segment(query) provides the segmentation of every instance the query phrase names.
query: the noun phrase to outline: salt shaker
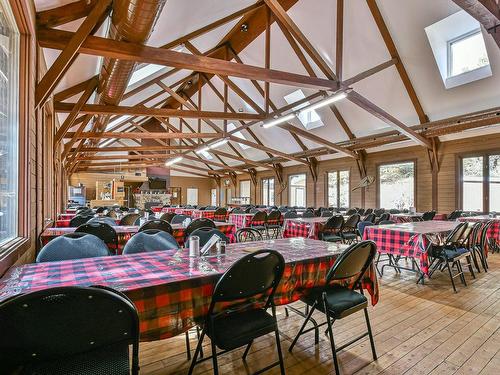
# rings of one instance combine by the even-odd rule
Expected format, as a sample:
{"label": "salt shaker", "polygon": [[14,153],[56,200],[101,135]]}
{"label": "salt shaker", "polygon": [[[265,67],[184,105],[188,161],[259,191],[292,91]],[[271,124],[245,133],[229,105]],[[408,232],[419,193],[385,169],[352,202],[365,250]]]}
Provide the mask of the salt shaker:
{"label": "salt shaker", "polygon": [[222,241],[218,241],[217,246],[217,253],[220,254],[225,254],[226,250],[226,242],[221,240]]}
{"label": "salt shaker", "polygon": [[189,239],[189,256],[191,257],[195,257],[199,255],[199,242],[200,238],[197,236],[190,236]]}

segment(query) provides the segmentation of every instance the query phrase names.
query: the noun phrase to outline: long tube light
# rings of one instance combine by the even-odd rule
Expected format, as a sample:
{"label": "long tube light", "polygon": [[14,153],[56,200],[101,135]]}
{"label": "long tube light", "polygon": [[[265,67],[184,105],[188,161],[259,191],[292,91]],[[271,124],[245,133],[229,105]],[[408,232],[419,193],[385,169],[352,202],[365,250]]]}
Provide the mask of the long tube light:
{"label": "long tube light", "polygon": [[166,162],[165,165],[166,166],[170,166],[183,160],[183,158],[184,157],[180,156],[178,157],[177,157]]}
{"label": "long tube light", "polygon": [[209,149],[213,149],[221,146],[227,143],[228,143],[228,139],[223,139],[219,141],[218,141],[215,143],[207,147],[209,147]]}
{"label": "long tube light", "polygon": [[261,126],[264,128],[269,128],[291,120],[296,117],[295,113],[291,113],[282,117],[280,117],[265,123]]}
{"label": "long tube light", "polygon": [[299,114],[302,114],[307,113],[312,111],[329,105],[335,102],[337,102],[346,98],[347,97],[347,93],[345,92],[341,92],[334,95],[328,97],[311,105],[304,108],[299,111]]}

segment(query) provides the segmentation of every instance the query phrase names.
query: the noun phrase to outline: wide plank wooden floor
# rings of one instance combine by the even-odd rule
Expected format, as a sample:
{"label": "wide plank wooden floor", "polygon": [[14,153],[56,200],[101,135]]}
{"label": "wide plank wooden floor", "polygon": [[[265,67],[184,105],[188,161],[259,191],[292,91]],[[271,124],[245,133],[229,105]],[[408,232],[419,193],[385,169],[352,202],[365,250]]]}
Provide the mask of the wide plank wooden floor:
{"label": "wide plank wooden floor", "polygon": [[[467,272],[468,287],[460,285],[458,294],[453,293],[449,279],[445,273],[437,275],[423,286],[415,284],[415,276],[410,273],[397,274],[389,269],[380,280],[381,296],[378,305],[369,311],[379,359],[373,363],[368,338],[339,353],[342,374],[500,374],[500,254],[489,255],[490,269],[488,273],[481,272],[474,281]],[[287,351],[294,335],[298,330],[303,318],[293,314],[285,318],[284,309],[279,308],[279,324],[287,375],[308,374],[335,374],[328,338],[321,333],[319,346],[315,346],[312,332],[301,337],[292,354]],[[140,351],[141,374],[186,374],[189,363],[186,359],[184,334],[171,339],[149,343],[142,343]],[[221,374],[249,374],[277,359],[273,335],[259,339],[254,343],[245,363],[241,360],[242,349],[219,357],[219,369]],[[358,313],[335,323],[334,334],[338,345],[361,333],[365,328],[363,313]],[[196,366],[195,374],[212,374],[211,360]],[[196,338],[193,333],[191,342],[193,349],[196,344]],[[268,374],[279,374],[279,368],[274,368]],[[208,346],[204,352],[210,351]]]}

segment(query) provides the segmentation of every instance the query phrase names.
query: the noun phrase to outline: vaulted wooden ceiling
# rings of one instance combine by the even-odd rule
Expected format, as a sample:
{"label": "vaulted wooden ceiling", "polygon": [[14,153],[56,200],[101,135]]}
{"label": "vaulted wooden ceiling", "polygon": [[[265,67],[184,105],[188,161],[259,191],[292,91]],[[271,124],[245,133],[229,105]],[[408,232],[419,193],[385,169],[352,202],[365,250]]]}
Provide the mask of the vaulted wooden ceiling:
{"label": "vaulted wooden ceiling", "polygon": [[[197,2],[167,0],[147,45],[106,37],[110,13],[127,1],[36,1],[39,45],[44,49],[49,68],[36,88],[36,104],[41,107],[53,96],[53,104],[61,123],[55,136],[67,171],[99,171],[160,165],[181,155],[185,159],[169,168],[194,175],[211,176],[239,173],[255,174],[255,170],[280,169],[282,163],[299,163],[308,165],[314,175],[318,159],[342,156],[356,159],[362,173],[367,151],[389,145],[417,144],[427,149],[431,159],[437,164],[436,149],[440,136],[500,123],[499,108],[478,104],[471,97],[471,111],[461,111],[452,117],[430,116],[414,84],[420,77],[409,74],[406,63],[415,64],[412,59],[402,58],[397,41],[407,41],[405,35],[392,35],[384,14],[395,8],[395,0],[369,0],[353,3],[342,0],[317,2],[305,6],[305,0],[278,0],[222,2],[206,1],[203,11],[215,13],[193,19]],[[101,64],[95,57],[135,62],[137,70],[150,63],[167,67],[129,86],[118,104],[104,104],[95,98],[103,83],[103,74],[94,75]],[[331,105],[321,114],[326,126],[320,129],[307,130],[294,120],[271,129],[261,129],[259,125],[306,102],[312,103],[340,91],[348,92],[345,102]],[[481,22],[497,43],[499,34],[495,26],[500,23],[500,9],[497,0],[452,0]],[[197,152],[205,143],[227,138],[228,144],[209,151],[214,157],[209,161]],[[435,6],[435,16],[458,9],[451,0],[439,0]],[[283,95],[302,88],[305,98],[291,104],[284,104]],[[361,61],[352,59],[353,39],[366,48],[366,58]],[[163,36],[166,25],[189,32],[166,41]],[[422,2],[410,0],[407,8],[415,7],[430,17]],[[491,64],[500,63],[500,55],[497,47],[490,57]],[[99,118],[106,118],[107,127],[96,127]],[[390,101],[397,103],[395,110],[387,110]],[[411,47],[402,42],[406,57]],[[400,10],[403,19],[412,9]],[[369,26],[376,35],[363,33]],[[383,97],[372,97],[373,88]],[[489,80],[500,81],[497,74]],[[178,14],[171,23],[174,11]],[[374,48],[382,52],[371,53]]]}

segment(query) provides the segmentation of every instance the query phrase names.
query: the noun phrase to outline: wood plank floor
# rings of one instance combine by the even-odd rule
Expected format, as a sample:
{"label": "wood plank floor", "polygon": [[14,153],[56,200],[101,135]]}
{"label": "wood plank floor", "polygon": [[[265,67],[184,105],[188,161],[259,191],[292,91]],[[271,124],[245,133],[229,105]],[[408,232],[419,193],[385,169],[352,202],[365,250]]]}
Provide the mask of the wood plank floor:
{"label": "wood plank floor", "polygon": [[[372,361],[369,342],[366,338],[338,354],[342,374],[500,374],[500,254],[494,254],[489,256],[490,272],[477,274],[474,281],[467,272],[468,287],[460,285],[458,294],[453,293],[449,279],[445,273],[437,275],[423,286],[415,284],[415,276],[409,272],[398,275],[389,269],[380,280],[381,297],[377,306],[369,310],[378,356],[377,362]],[[292,354],[288,353],[288,348],[303,319],[293,313],[287,319],[283,308],[279,308],[279,326],[282,333],[281,339],[287,375],[308,374],[335,374],[328,338],[321,333],[319,346],[315,346],[312,332],[301,337]],[[141,374],[186,374],[189,363],[186,359],[184,334],[171,339],[149,343],[142,343],[140,352]],[[241,360],[242,350],[235,351],[219,357],[219,370],[221,374],[250,374],[277,359],[274,338],[269,336],[259,339],[254,343],[245,363]],[[363,314],[358,313],[335,323],[334,330],[337,346],[365,331]],[[212,374],[211,360],[196,366],[195,374]],[[194,333],[191,337],[192,349],[197,344]],[[268,374],[279,374],[279,368],[273,368]],[[318,315],[316,320],[323,321],[322,316]]]}

